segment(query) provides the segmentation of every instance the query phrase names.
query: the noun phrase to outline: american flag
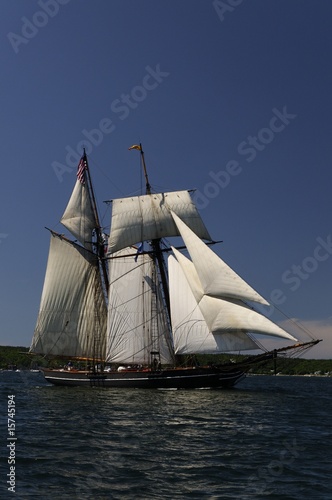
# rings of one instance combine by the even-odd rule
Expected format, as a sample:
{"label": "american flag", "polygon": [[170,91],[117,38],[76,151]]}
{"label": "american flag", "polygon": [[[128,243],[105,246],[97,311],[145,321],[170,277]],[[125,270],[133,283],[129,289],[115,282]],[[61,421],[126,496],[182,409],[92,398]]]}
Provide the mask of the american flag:
{"label": "american flag", "polygon": [[77,173],[77,177],[81,184],[85,184],[85,171],[87,167],[86,166],[86,162],[84,158],[85,157],[82,157],[79,163]]}

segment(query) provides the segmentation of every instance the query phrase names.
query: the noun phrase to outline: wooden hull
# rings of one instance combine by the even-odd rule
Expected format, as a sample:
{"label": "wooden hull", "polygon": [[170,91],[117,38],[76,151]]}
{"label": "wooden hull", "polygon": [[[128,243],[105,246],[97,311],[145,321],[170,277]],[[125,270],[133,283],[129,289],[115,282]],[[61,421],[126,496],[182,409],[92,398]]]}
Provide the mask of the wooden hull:
{"label": "wooden hull", "polygon": [[189,368],[167,369],[159,371],[143,370],[134,370],[116,371],[94,374],[90,372],[74,370],[69,371],[65,370],[58,370],[42,369],[45,379],[54,385],[67,386],[103,387],[108,388],[136,388],[159,389],[184,389],[207,388],[231,388],[245,376],[243,370],[233,369],[227,369],[208,367],[200,367],[198,368]]}

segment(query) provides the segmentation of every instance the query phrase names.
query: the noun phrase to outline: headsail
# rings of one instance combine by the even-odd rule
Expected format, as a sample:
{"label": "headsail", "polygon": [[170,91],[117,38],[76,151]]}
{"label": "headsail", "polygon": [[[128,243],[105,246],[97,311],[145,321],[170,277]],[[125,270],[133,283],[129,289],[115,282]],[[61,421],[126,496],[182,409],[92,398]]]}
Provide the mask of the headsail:
{"label": "headsail", "polygon": [[168,261],[170,284],[170,293],[172,325],[175,353],[180,354],[208,353],[215,354],[230,351],[248,350],[257,349],[258,347],[250,337],[245,333],[240,331],[229,333],[225,331],[221,333],[214,332],[213,335],[208,327],[201,310],[196,300],[179,263],[173,256],[169,256]]}
{"label": "headsail", "polygon": [[82,247],[65,239],[61,236],[52,232],[51,236],[49,256],[38,318],[31,346],[30,352],[44,355],[78,357],[93,357],[96,350],[96,342],[98,342],[97,356],[105,356],[105,336],[107,312],[98,269],[96,256]]}
{"label": "headsail", "polygon": [[[194,263],[190,261],[174,248],[173,250],[177,259],[181,266],[192,292],[208,326],[209,330],[213,333],[234,332],[244,332],[259,333],[284,338],[295,341],[298,340],[274,323],[248,306],[244,301],[248,299],[248,294],[245,290],[242,296],[238,292],[238,298],[229,298],[227,292],[224,296],[223,290],[213,296],[206,295],[202,286],[197,268],[204,261],[210,259],[210,249],[206,247],[209,252],[202,256],[200,261]],[[222,263],[224,268],[226,264]],[[183,228],[181,224],[181,232]]]}
{"label": "headsail", "polygon": [[236,273],[220,258],[196,236],[186,224],[176,214],[172,212],[172,216],[183,239],[193,262],[205,295],[212,296],[228,297],[238,299],[254,301],[266,305],[269,303],[262,297]]}
{"label": "headsail", "polygon": [[143,241],[159,239],[165,237],[178,236],[179,232],[174,222],[170,212],[171,210],[178,214],[195,233],[201,238],[211,240],[210,236],[192,200],[188,191],[173,192],[154,194],[150,194],[128,198],[117,199],[113,200],[111,232],[109,239],[109,250],[111,254],[124,248]]}

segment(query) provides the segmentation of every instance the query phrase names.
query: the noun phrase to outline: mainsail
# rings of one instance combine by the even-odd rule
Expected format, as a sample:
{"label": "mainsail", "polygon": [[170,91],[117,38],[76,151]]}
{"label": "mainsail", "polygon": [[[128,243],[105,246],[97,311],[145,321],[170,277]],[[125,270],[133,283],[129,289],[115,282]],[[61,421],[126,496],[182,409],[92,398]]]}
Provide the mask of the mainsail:
{"label": "mainsail", "polygon": [[163,302],[158,285],[154,261],[148,254],[134,255],[135,249],[127,248],[114,254],[114,258],[109,260],[109,279],[110,283],[107,337],[107,361],[112,362],[146,364],[151,363],[151,352],[160,352],[160,361],[164,363],[171,363],[173,359],[171,350],[169,328]]}
{"label": "mainsail", "polygon": [[[113,200],[111,228],[108,245],[109,269],[109,303],[107,337],[107,362],[150,364],[154,353],[162,363],[170,364],[174,362],[174,348],[168,308],[168,285],[163,274],[163,260],[159,243],[161,238],[181,235],[171,215],[173,211],[181,216],[200,238],[212,240],[192,200],[188,191],[177,191],[164,193],[149,193],[143,196],[117,199]],[[131,245],[145,241],[151,243],[150,253],[137,254],[134,259],[135,250]]]}

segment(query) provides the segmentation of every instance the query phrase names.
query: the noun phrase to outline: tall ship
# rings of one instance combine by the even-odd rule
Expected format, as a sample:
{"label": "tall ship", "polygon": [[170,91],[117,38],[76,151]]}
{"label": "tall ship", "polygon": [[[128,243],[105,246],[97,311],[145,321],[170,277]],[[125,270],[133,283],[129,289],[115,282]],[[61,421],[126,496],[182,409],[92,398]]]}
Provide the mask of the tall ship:
{"label": "tall ship", "polygon": [[[112,214],[109,236],[101,226],[87,158],[85,151],[78,165],[76,184],[60,222],[71,233],[73,240],[50,229],[50,248],[37,322],[29,353],[67,361],[59,368],[41,368],[46,380],[56,385],[93,387],[182,389],[187,388],[232,388],[255,365],[288,353],[303,351],[320,341],[300,342],[291,334],[259,312],[268,302],[249,285],[212,250],[213,241],[199,214],[188,190],[160,193],[153,192],[149,180],[141,143],[131,147],[140,154],[146,188],[145,194],[111,200]],[[200,354],[242,353],[253,350],[255,354],[243,356],[239,362],[212,363],[205,365],[199,362]],[[269,351],[262,349],[261,336],[283,338],[286,345]],[[173,239],[181,242],[178,247],[168,242]]]}

